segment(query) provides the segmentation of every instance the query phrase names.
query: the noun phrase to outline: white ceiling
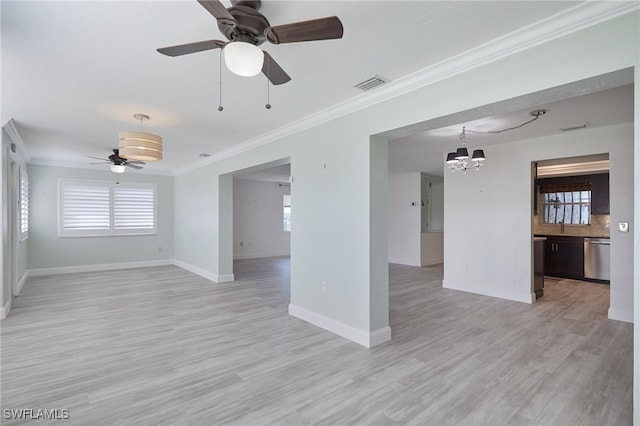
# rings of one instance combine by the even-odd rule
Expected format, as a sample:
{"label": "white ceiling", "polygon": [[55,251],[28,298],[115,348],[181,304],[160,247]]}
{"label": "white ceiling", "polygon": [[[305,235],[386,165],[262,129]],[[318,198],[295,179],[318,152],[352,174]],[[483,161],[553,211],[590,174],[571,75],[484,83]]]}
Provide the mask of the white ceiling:
{"label": "white ceiling", "polygon": [[148,172],[169,172],[201,161],[199,153],[216,154],[355,97],[364,95],[352,86],[376,73],[393,81],[577,5],[578,2],[540,1],[497,2],[477,1],[264,1],[261,11],[274,25],[333,15],[339,16],[345,26],[344,39],[264,46],[293,79],[290,83],[270,88],[272,110],[265,110],[267,81],[262,75],[251,78],[236,77],[223,68],[222,104],[225,110],[219,113],[219,52],[210,51],[174,58],[159,55],[155,48],[222,37],[212,16],[194,0],[176,1],[2,1],[2,121],[12,118],[34,162],[64,165],[87,166],[87,156],[105,157],[116,146],[119,131],[140,129],[133,116],[137,112],[152,116],[142,129],[164,136],[164,160],[146,166]]}

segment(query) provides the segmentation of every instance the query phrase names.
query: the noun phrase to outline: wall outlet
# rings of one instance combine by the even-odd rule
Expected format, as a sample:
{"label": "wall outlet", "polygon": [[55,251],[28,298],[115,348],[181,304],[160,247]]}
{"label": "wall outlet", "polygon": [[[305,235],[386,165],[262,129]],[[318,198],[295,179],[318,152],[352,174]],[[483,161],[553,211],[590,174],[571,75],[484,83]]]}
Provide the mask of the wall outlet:
{"label": "wall outlet", "polygon": [[621,222],[618,224],[619,232],[629,232],[629,223],[627,222]]}
{"label": "wall outlet", "polygon": [[321,292],[323,293],[327,293],[327,284],[324,280],[321,284]]}

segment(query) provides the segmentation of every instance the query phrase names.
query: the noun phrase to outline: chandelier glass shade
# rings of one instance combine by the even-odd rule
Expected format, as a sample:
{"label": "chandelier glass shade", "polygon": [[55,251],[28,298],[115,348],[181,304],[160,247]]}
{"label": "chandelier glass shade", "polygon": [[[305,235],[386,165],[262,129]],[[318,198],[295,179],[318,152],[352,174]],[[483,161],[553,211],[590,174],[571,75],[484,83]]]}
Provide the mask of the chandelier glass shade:
{"label": "chandelier glass shade", "polygon": [[257,75],[261,72],[264,61],[264,54],[262,50],[256,46],[247,42],[235,41],[227,44],[224,48],[224,58],[227,68],[236,75],[248,77]]}

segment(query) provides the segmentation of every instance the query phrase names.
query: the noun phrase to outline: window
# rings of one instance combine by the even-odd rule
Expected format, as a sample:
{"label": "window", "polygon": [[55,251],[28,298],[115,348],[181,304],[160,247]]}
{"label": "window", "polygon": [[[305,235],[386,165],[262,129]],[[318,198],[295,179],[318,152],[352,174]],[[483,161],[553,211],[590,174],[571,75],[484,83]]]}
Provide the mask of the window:
{"label": "window", "polygon": [[291,231],[291,198],[290,194],[283,194],[283,230],[289,232]]}
{"label": "window", "polygon": [[59,236],[63,237],[84,236],[106,236],[157,234],[156,203],[156,195],[157,189],[155,184],[112,183],[108,182],[80,181],[60,179],[59,184]]}
{"label": "window", "polygon": [[20,227],[20,241],[24,241],[28,238],[29,224],[29,183],[28,176],[24,170],[21,170],[20,173],[19,183],[20,189],[19,209]]}
{"label": "window", "polygon": [[562,222],[566,224],[579,224],[586,225],[590,224],[591,194],[591,190],[585,190],[581,191],[555,192],[548,192],[543,194],[543,201],[544,223],[556,224]]}

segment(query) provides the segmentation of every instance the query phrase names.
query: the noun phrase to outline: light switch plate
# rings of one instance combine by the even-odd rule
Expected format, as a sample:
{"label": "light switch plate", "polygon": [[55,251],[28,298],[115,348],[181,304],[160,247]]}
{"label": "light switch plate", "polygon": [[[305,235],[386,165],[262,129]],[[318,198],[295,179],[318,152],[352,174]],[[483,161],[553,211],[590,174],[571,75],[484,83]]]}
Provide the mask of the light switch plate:
{"label": "light switch plate", "polygon": [[629,232],[629,223],[627,222],[620,222],[618,225],[619,229],[619,232]]}

